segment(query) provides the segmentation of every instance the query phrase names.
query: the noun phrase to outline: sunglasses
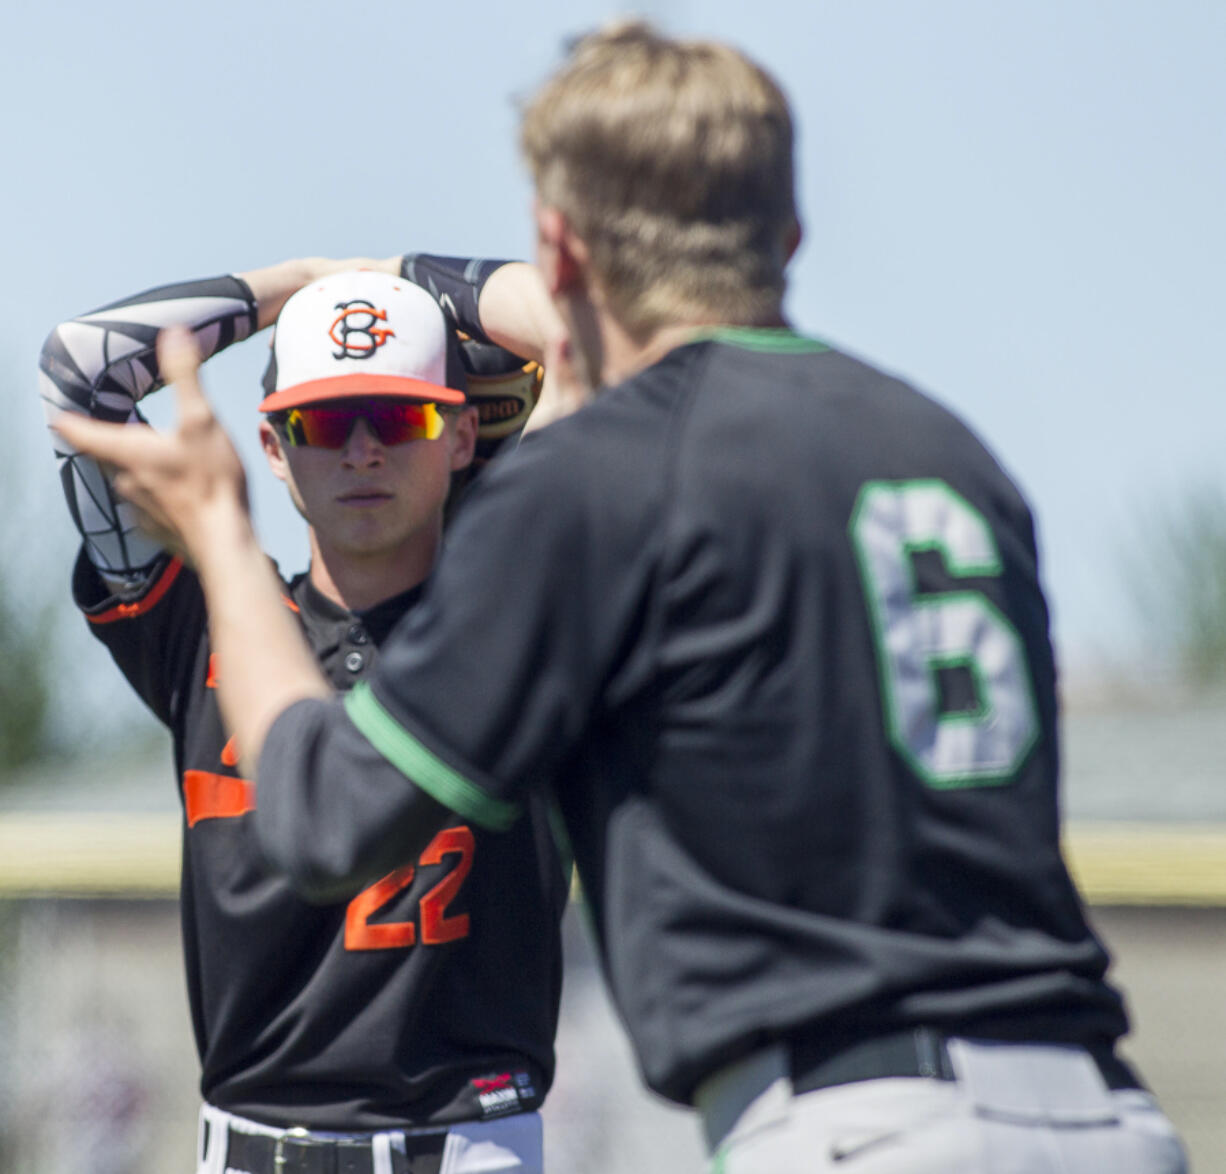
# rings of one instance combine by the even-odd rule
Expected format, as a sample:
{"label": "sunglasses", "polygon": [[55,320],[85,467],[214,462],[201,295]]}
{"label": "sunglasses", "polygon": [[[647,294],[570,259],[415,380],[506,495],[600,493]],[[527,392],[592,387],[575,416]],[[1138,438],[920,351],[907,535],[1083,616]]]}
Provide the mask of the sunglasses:
{"label": "sunglasses", "polygon": [[366,420],[382,445],[391,446],[414,440],[437,439],[444,431],[444,418],[436,403],[401,400],[365,400],[350,406],[303,406],[289,410],[281,421],[284,435],[292,447],[317,447],[335,450],[343,448],[358,420]]}

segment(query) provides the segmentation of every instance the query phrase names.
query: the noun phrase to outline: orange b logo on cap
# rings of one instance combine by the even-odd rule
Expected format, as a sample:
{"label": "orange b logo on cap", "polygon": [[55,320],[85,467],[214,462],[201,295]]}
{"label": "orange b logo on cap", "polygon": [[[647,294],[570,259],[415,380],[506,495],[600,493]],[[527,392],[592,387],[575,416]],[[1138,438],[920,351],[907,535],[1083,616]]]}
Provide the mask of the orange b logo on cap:
{"label": "orange b logo on cap", "polygon": [[334,308],[340,311],[329,328],[328,337],[341,349],[332,356],[337,359],[362,359],[371,357],[389,338],[395,336],[394,330],[377,326],[379,321],[386,322],[388,312],[384,309],[376,310],[372,303],[363,299],[357,299],[337,304]]}

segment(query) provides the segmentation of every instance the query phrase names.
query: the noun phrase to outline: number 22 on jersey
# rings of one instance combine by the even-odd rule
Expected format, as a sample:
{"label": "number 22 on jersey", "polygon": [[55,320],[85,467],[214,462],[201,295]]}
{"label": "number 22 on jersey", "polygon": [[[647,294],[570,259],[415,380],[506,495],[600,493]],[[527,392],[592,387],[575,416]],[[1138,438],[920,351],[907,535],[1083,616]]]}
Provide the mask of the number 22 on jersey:
{"label": "number 22 on jersey", "polygon": [[[982,513],[941,480],[871,481],[861,487],[849,525],[873,629],[886,726],[891,743],[925,784],[940,789],[1010,783],[1038,737],[1039,723],[1023,641],[1011,622],[982,591],[969,587],[934,593],[917,591],[912,555],[922,551],[936,552],[951,580],[1000,578],[1004,570],[994,535]],[[937,675],[943,670],[960,670],[973,682],[975,702],[971,707],[943,713]]]}
{"label": "number 22 on jersey", "polygon": [[[469,827],[460,825],[441,830],[424,850],[417,863],[420,867],[450,863],[448,871],[419,899],[420,941],[422,945],[439,945],[469,936],[469,914],[450,915],[448,910],[472,868],[476,842]],[[406,864],[353,897],[346,908],[345,949],[353,951],[407,948],[419,943],[418,926],[412,921],[377,921],[371,920],[415,881],[416,867]],[[254,786],[248,779],[198,770],[184,771],[183,792],[186,817],[189,828],[206,819],[236,818],[254,810]],[[224,745],[221,755],[223,766],[236,767],[240,759],[234,737]],[[217,686],[216,658],[210,656],[207,687]]]}
{"label": "number 22 on jersey", "polygon": [[[448,915],[448,906],[457,895],[472,867],[475,843],[471,829],[462,825],[443,829],[437,834],[420,856],[418,866],[451,863],[451,868],[417,901],[420,918],[420,942],[424,945],[438,945],[468,937],[470,926],[469,914]],[[405,948],[418,944],[418,926],[411,920],[378,922],[371,920],[415,880],[416,868],[406,864],[364,890],[349,902],[346,910],[345,949],[352,951]]]}

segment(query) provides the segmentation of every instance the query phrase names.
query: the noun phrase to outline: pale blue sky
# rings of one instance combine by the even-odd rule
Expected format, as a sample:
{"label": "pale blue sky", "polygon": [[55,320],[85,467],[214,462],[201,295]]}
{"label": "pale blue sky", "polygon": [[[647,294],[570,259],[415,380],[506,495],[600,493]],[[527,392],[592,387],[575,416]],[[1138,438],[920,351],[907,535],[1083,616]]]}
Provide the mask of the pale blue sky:
{"label": "pale blue sky", "polygon": [[[724,37],[751,52],[777,76],[796,106],[804,245],[794,264],[788,306],[795,324],[909,377],[963,414],[985,437],[1034,503],[1058,640],[1066,664],[1129,652],[1136,636],[1117,549],[1146,540],[1133,521],[1138,506],[1198,479],[1224,483],[1226,259],[1226,6],[1219,0],[1033,0],[1025,5],[987,0],[710,0],[703,4],[640,4],[670,31]],[[528,92],[558,58],[562,38],[623,10],[590,0],[461,4],[226,1],[188,7],[147,0],[48,3],[8,7],[0,63],[5,173],[2,253],[10,289],[0,335],[0,361],[19,377],[9,396],[33,401],[37,347],[54,322],[155,283],[256,266],[304,253],[384,255],[413,248],[485,255],[530,255],[529,190],[514,147],[515,95]],[[261,343],[212,363],[207,384],[252,456]],[[258,521],[271,550],[292,570],[302,561],[301,531],[265,470],[253,467]],[[40,493],[56,494],[48,459],[36,467]]]}

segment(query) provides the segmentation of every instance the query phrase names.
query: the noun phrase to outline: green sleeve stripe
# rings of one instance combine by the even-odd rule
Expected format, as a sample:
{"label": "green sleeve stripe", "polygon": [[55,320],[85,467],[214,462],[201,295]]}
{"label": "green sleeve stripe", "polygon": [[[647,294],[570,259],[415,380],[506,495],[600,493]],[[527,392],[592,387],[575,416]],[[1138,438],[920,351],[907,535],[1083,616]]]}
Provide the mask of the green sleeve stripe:
{"label": "green sleeve stripe", "polygon": [[440,803],[487,830],[500,831],[508,829],[520,815],[520,805],[488,796],[482,789],[438,758],[402,726],[379,702],[366,682],[360,682],[346,697],[344,704],[350,719],[377,751],[414,783]]}

